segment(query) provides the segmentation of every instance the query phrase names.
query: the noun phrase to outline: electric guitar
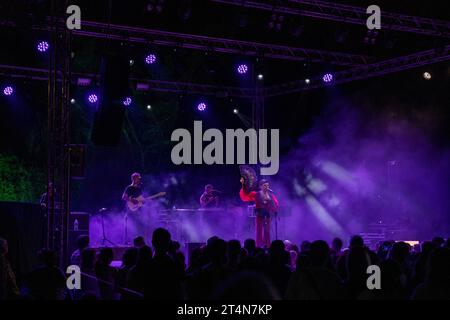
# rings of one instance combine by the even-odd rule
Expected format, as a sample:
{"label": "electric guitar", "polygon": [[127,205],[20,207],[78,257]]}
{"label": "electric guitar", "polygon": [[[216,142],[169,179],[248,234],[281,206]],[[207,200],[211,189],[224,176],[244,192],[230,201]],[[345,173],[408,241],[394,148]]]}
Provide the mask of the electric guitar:
{"label": "electric guitar", "polygon": [[127,206],[130,211],[136,211],[142,207],[145,203],[146,201],[166,195],[166,192],[160,192],[158,193],[148,197],[144,197],[141,195],[138,197],[134,198],[130,198],[127,202]]}

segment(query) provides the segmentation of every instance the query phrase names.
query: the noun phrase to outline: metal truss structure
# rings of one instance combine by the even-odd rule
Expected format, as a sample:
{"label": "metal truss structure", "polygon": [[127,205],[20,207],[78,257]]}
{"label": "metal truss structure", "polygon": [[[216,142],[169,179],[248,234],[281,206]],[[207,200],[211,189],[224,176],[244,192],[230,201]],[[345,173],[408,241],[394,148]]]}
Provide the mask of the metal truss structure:
{"label": "metal truss structure", "polygon": [[70,53],[71,49],[71,33],[65,26],[60,24],[57,17],[64,16],[68,1],[52,0],[51,5],[52,14],[53,18],[50,24],[51,30],[52,45],[50,49],[50,59],[47,73],[48,87],[48,121],[47,170],[47,230],[46,245],[57,253],[60,260],[60,265],[65,266],[68,260],[68,219],[70,211],[69,200],[70,169],[69,128],[69,109],[71,69]]}
{"label": "metal truss structure", "polygon": [[[340,84],[401,71],[450,60],[450,44],[440,50],[434,49],[386,60],[365,66],[357,67],[337,72],[333,74],[333,82],[330,84],[325,84],[322,80],[321,75],[311,78],[309,84],[305,83],[304,79],[283,84],[260,88],[263,97],[271,97],[324,87],[330,85]],[[257,96],[256,89],[252,88],[226,87],[192,83],[169,81],[139,79],[135,78],[130,78],[130,82],[147,84],[149,91],[165,92],[183,94],[191,94],[210,95],[218,97],[253,98]],[[0,65],[0,75],[14,78],[18,78],[48,81],[48,70],[44,69],[14,66],[4,65]],[[72,79],[73,83],[77,77],[81,77],[93,79],[97,79],[100,76],[93,74],[72,73]]]}
{"label": "metal truss structure", "polygon": [[[255,90],[252,88],[228,87],[194,83],[172,81],[154,80],[130,78],[129,81],[135,85],[139,83],[148,85],[148,89],[144,91],[149,91],[164,92],[182,94],[190,94],[207,95],[225,98],[227,97],[238,98],[253,98],[255,94]],[[48,81],[48,76],[49,72],[47,69],[18,66],[4,65],[0,65],[0,76],[2,76],[19,79],[24,79],[42,81]],[[99,75],[95,74],[72,73],[72,83],[76,84],[76,79],[80,77],[95,80],[99,79]],[[62,79],[58,78],[58,82]]]}
{"label": "metal truss structure", "polygon": [[[247,8],[251,8],[286,14],[304,16],[312,18],[359,25],[365,25],[368,15],[365,8],[331,2],[316,0],[288,0],[284,1],[262,0],[209,0],[213,2],[237,6]],[[437,37],[450,38],[450,22],[442,20],[419,17],[389,12],[385,12],[381,7],[382,13],[382,28],[389,30],[412,33]]]}
{"label": "metal truss structure", "polygon": [[[213,52],[244,55],[249,56],[296,61],[303,61],[328,63],[343,66],[355,66],[368,64],[375,59],[365,55],[353,54],[313,49],[302,48],[280,45],[213,37],[179,33],[157,30],[103,23],[83,20],[81,30],[73,30],[74,36],[81,36],[128,42],[143,43],[150,45],[199,50],[206,52]],[[36,25],[33,29],[43,30],[47,30],[48,26]]]}
{"label": "metal truss structure", "polygon": [[265,88],[264,97],[271,97],[324,87],[330,85],[334,85],[354,81],[401,71],[418,67],[450,60],[450,45],[448,45],[440,50],[434,49],[420,52],[383,61],[334,73],[333,80],[330,84],[323,83],[321,76],[310,79],[310,83],[306,85],[305,80],[294,81],[285,84],[277,85]]}

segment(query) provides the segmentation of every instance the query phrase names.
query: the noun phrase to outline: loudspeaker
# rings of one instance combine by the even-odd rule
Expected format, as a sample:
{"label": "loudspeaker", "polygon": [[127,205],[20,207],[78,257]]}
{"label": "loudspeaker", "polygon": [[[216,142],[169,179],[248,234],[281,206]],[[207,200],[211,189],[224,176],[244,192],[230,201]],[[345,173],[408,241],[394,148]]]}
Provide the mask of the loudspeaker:
{"label": "loudspeaker", "polygon": [[110,55],[103,56],[101,68],[101,82],[102,92],[99,98],[99,107],[94,117],[94,123],[91,136],[91,139],[95,145],[114,147],[119,143],[124,118],[125,108],[123,104],[124,99],[129,93],[128,77],[129,75],[129,61],[125,58],[119,55]]}
{"label": "loudspeaker", "polygon": [[70,152],[70,177],[78,179],[85,178],[85,172],[86,146],[84,145],[68,145]]}
{"label": "loudspeaker", "polygon": [[89,214],[84,212],[71,212],[68,219],[68,252],[70,256],[77,248],[76,240],[79,236],[84,235],[89,235]]}
{"label": "loudspeaker", "polygon": [[[89,214],[84,212],[71,212],[69,216],[68,226],[69,231],[81,231],[85,233],[89,233]],[[77,229],[75,226],[77,223]]]}

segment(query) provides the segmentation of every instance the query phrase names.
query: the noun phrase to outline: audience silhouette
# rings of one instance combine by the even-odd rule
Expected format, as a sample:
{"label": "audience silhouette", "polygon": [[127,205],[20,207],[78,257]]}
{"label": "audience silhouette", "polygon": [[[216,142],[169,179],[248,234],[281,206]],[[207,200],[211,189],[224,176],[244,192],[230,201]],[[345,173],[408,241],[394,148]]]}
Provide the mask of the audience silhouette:
{"label": "audience silhouette", "polygon": [[[151,246],[146,245],[142,237],[135,238],[134,246],[124,251],[120,268],[113,267],[114,253],[112,248],[97,249],[88,247],[88,237],[79,238],[76,260],[81,269],[81,290],[68,290],[66,286],[66,276],[58,266],[58,260],[54,250],[42,249],[39,253],[40,264],[25,277],[19,288],[16,284],[15,277],[7,258],[7,241],[0,238],[0,299],[12,299],[16,298],[46,300],[73,299],[77,300],[98,299],[104,300],[125,299],[175,300],[184,299],[219,299],[223,300],[234,299],[267,300],[286,299],[291,300],[398,299],[450,299],[450,241],[441,237],[436,237],[417,246],[412,247],[406,242],[389,240],[378,243],[375,250],[371,250],[360,235],[352,236],[346,249],[341,238],[335,238],[328,244],[325,240],[303,241],[299,248],[290,241],[273,240],[269,248],[257,248],[253,239],[246,239],[241,247],[241,241],[234,239],[227,241],[215,236],[208,239],[206,244],[192,251],[187,266],[180,242],[172,241],[169,230],[158,228],[153,231]],[[371,290],[367,284],[369,266],[377,266],[381,272],[381,290]]]}

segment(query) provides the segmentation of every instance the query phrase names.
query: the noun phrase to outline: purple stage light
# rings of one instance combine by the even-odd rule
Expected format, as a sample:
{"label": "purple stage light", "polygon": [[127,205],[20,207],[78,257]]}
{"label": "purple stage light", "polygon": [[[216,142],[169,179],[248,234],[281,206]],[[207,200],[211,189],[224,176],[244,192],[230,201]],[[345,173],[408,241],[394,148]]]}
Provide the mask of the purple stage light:
{"label": "purple stage light", "polygon": [[10,86],[6,86],[3,91],[4,95],[9,96],[10,96],[14,93],[14,89]]}
{"label": "purple stage light", "polygon": [[237,70],[239,74],[246,74],[248,70],[248,66],[246,64],[242,64],[238,66]]}
{"label": "purple stage light", "polygon": [[123,105],[126,106],[130,106],[132,102],[132,99],[130,97],[126,97],[123,102]]}
{"label": "purple stage light", "polygon": [[93,104],[97,102],[98,100],[98,96],[95,94],[90,94],[88,97],[88,99],[89,103]]}
{"label": "purple stage light", "polygon": [[49,43],[46,41],[42,41],[38,43],[37,48],[38,51],[44,53],[42,52],[46,52],[49,48]]}
{"label": "purple stage light", "polygon": [[197,109],[200,111],[204,111],[206,108],[207,107],[205,103],[203,102],[202,102],[198,104]]}
{"label": "purple stage light", "polygon": [[150,54],[146,56],[145,60],[146,64],[152,64],[156,62],[156,55],[152,54]]}
{"label": "purple stage light", "polygon": [[322,78],[325,83],[328,83],[332,81],[333,79],[333,75],[329,73],[327,73],[323,75],[323,78]]}

